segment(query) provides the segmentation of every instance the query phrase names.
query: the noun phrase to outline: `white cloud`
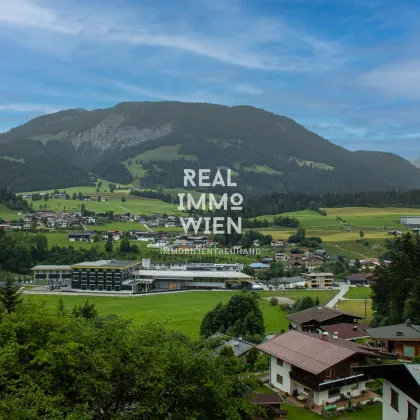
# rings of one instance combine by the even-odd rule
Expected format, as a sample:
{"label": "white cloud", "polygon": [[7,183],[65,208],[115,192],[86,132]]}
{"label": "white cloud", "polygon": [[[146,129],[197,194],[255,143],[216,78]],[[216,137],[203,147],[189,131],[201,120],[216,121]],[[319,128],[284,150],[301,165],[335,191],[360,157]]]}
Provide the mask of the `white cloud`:
{"label": "white cloud", "polygon": [[[86,41],[104,44],[111,42],[141,46],[149,46],[182,51],[222,62],[227,64],[251,69],[291,71],[307,71],[316,67],[325,68],[338,52],[338,48],[334,44],[323,41],[282,21],[280,17],[275,18],[257,17],[236,4],[233,15],[228,8],[216,8],[210,24],[201,28],[188,21],[183,25],[178,24],[182,17],[182,12],[178,12],[178,16],[156,16],[141,5],[135,8],[131,6],[122,9],[93,11],[83,3],[71,3],[72,8],[68,10],[60,10],[38,5],[35,0],[0,0],[0,25],[27,31],[27,42],[32,46],[36,46],[34,39],[37,31],[51,32],[76,38],[85,43]],[[308,56],[290,53],[293,45],[309,52]],[[58,52],[60,48],[60,40],[56,39]]]}
{"label": "white cloud", "polygon": [[420,99],[420,59],[394,63],[392,63],[372,70],[363,75],[359,80],[361,85],[367,87],[389,94],[404,97]]}
{"label": "white cloud", "polygon": [[0,104],[0,111],[20,112],[25,113],[52,113],[56,112],[60,110],[60,108],[54,106],[46,105],[42,104],[22,103],[10,103],[8,104]]}

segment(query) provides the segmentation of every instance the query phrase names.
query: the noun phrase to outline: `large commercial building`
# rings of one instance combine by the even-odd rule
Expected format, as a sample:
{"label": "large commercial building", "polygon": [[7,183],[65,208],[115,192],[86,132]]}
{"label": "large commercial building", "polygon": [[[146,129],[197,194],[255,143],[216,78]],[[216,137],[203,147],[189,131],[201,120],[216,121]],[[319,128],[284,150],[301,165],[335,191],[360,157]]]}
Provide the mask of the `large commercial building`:
{"label": "large commercial building", "polygon": [[39,280],[47,280],[49,284],[54,285],[70,284],[72,277],[72,268],[68,265],[37,265],[30,270],[33,272],[33,277],[35,284]]}
{"label": "large commercial building", "polygon": [[218,271],[196,270],[154,270],[142,269],[135,272],[133,285],[137,288],[132,292],[141,291],[148,291],[153,289],[162,290],[180,290],[203,289],[223,289],[252,288],[252,278],[246,274],[236,271]]}
{"label": "large commercial building", "polygon": [[79,263],[71,266],[72,272],[72,276],[71,291],[80,291],[115,292],[123,292],[121,291],[132,292],[132,287],[127,285],[133,278],[134,272],[140,265],[140,261],[106,260]]}
{"label": "large commercial building", "polygon": [[420,227],[420,216],[405,216],[400,218],[400,224],[401,224],[408,227]]}
{"label": "large commercial building", "polygon": [[34,280],[41,279],[48,279],[50,283],[59,285],[63,283],[71,284],[70,290],[75,292],[82,291],[109,293],[123,293],[132,294],[153,291],[160,291],[205,289],[229,289],[252,288],[252,278],[239,271],[241,264],[173,264],[168,267],[165,263],[160,269],[159,264],[151,264],[151,260],[143,260],[143,265],[138,261],[102,260],[93,262],[84,262],[71,265],[37,266],[32,269],[34,273]]}

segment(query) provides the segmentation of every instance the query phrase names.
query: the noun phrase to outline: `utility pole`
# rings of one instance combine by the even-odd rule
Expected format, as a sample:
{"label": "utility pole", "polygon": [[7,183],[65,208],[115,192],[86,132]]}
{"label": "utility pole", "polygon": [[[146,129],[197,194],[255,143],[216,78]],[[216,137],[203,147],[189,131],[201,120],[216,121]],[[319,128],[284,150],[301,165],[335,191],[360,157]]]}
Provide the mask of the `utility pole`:
{"label": "utility pole", "polygon": [[367,300],[365,297],[365,320],[366,324],[368,322],[367,317]]}

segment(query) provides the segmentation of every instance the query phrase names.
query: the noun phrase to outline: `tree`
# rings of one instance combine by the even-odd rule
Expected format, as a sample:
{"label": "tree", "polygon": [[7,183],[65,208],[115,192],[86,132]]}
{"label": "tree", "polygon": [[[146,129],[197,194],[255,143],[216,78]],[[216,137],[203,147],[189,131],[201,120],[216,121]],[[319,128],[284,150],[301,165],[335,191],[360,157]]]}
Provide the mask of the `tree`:
{"label": "tree", "polygon": [[89,304],[88,300],[87,299],[83,305],[74,306],[72,313],[74,317],[78,318],[82,317],[89,320],[97,317],[98,313],[96,309],[94,304]]}
{"label": "tree", "polygon": [[257,360],[259,356],[259,351],[256,347],[252,347],[248,352],[246,356],[246,362],[251,364],[254,365]]}
{"label": "tree", "polygon": [[363,231],[360,231],[359,233],[360,239],[363,239],[365,235]]}
{"label": "tree", "polygon": [[105,251],[109,253],[111,253],[113,250],[113,242],[111,238],[108,238],[105,244]]}
{"label": "tree", "polygon": [[126,202],[126,198],[123,196],[122,195],[121,202]]}
{"label": "tree", "polygon": [[234,357],[214,357],[203,341],[191,339],[182,333],[170,331],[160,324],[150,323],[140,326],[130,325],[129,321],[115,316],[99,316],[88,322],[82,317],[76,318],[70,313],[58,316],[55,309],[28,300],[12,315],[4,314],[1,324],[0,335],[3,356],[0,360],[1,379],[0,418],[37,420],[41,418],[79,420],[106,419],[127,419],[179,420],[190,419],[239,419],[250,420],[259,416],[258,409],[244,396],[249,387],[255,387],[255,379],[247,372],[229,369],[235,363],[240,368],[241,363]]}
{"label": "tree", "polygon": [[120,246],[120,252],[123,253],[127,253],[131,251],[131,248],[129,240],[127,238],[123,238],[121,241]]}
{"label": "tree", "polygon": [[270,305],[275,306],[279,305],[278,304],[278,299],[276,297],[272,297],[270,300]]}
{"label": "tree", "polygon": [[259,295],[254,292],[245,291],[231,297],[229,301],[224,305],[220,303],[214,309],[210,311],[204,316],[200,329],[200,334],[204,337],[208,337],[217,332],[231,334],[236,336],[248,334],[263,334],[265,330],[264,325],[263,315],[259,305]]}
{"label": "tree", "polygon": [[0,305],[10,314],[16,310],[17,306],[21,304],[23,300],[21,296],[20,288],[16,284],[16,283],[11,274],[7,273],[0,274],[0,281],[6,283],[0,287]]}
{"label": "tree", "polygon": [[72,196],[72,200],[76,200],[77,199],[77,195],[75,191]]}

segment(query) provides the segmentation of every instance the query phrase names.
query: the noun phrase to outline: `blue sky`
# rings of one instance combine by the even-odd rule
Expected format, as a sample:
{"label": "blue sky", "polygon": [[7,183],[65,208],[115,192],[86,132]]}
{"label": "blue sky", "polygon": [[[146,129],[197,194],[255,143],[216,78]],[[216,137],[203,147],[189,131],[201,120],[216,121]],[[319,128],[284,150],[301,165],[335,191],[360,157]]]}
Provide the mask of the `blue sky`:
{"label": "blue sky", "polygon": [[326,138],[349,149],[381,150],[394,152],[410,159],[420,156],[420,2],[416,0],[399,1],[377,0],[189,0],[0,0],[0,131],[5,131],[38,115],[68,108],[106,108],[123,101],[149,101],[172,100],[219,103],[229,105],[248,104],[290,117]]}

